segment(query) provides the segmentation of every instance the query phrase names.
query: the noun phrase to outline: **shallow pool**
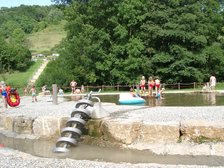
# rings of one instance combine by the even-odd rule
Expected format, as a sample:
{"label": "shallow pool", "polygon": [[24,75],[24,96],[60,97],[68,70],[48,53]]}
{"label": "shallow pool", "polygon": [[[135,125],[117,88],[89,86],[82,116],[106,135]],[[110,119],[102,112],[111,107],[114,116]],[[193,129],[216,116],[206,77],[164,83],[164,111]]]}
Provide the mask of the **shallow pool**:
{"label": "shallow pool", "polygon": [[[224,94],[222,93],[165,93],[163,97],[165,98],[159,100],[153,97],[144,97],[144,98],[146,101],[147,102],[143,105],[153,106],[151,107],[158,106],[219,106],[224,105]],[[98,95],[102,102],[106,102],[119,104],[118,102],[119,96],[120,95]]]}
{"label": "shallow pool", "polygon": [[150,163],[167,164],[171,164],[196,165],[219,166],[224,165],[224,157],[214,156],[203,156],[197,155],[199,156],[179,155],[156,155],[149,151],[145,150],[141,151],[135,150],[122,149],[105,147],[101,147],[94,145],[83,144],[81,143],[75,147],[70,147],[70,151],[67,153],[53,153],[53,149],[55,146],[55,142],[51,141],[36,140],[28,139],[19,139],[5,136],[0,133],[0,142],[6,147],[11,148],[40,157],[51,158],[59,158],[63,159],[68,158],[79,160],[90,160],[108,162],[120,163],[124,162],[131,163]]}

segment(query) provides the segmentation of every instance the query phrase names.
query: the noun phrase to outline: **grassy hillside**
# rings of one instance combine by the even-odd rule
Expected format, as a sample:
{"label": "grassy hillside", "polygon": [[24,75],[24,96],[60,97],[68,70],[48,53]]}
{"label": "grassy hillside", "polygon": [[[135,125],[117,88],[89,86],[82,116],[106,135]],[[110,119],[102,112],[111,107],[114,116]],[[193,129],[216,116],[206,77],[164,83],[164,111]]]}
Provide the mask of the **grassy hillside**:
{"label": "grassy hillside", "polygon": [[[34,33],[28,36],[27,38],[29,46],[30,51],[34,54],[39,53],[45,53],[51,51],[52,48],[57,44],[59,44],[62,39],[66,36],[66,32],[64,31],[65,21],[64,21],[57,25],[52,25],[45,29],[39,32]],[[4,81],[13,87],[19,88],[18,89],[21,94],[23,89],[26,85],[27,87],[27,82],[31,79],[33,75],[38,69],[42,63],[42,60],[37,60],[39,61],[33,62],[33,63],[27,71],[23,72],[16,72],[16,71],[12,73],[0,73],[0,81]]]}
{"label": "grassy hillside", "polygon": [[18,88],[19,92],[21,93],[24,87],[27,86],[28,80],[32,78],[33,74],[35,73],[42,63],[43,61],[41,60],[37,60],[39,61],[33,62],[33,63],[27,71],[23,72],[18,72],[16,71],[12,73],[8,73],[0,74],[0,81],[4,81],[11,86],[15,88]]}
{"label": "grassy hillside", "polygon": [[57,44],[59,44],[62,39],[66,36],[66,32],[64,31],[65,21],[63,21],[57,25],[52,25],[41,31],[32,34],[27,37],[28,42],[30,51],[34,54],[40,53],[44,53],[48,52]]}

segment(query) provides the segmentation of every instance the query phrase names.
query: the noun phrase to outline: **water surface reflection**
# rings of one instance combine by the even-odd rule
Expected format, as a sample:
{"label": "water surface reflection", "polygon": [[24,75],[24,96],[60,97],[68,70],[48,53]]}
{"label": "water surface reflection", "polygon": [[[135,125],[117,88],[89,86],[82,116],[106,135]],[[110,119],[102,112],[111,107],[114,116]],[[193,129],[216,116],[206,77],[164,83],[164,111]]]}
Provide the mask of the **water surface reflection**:
{"label": "water surface reflection", "polygon": [[[165,93],[164,95],[164,99],[160,99],[160,100],[150,97],[144,97],[144,98],[146,101],[146,105],[153,107],[158,106],[214,106],[212,105],[217,106],[224,105],[224,94],[222,93]],[[97,96],[101,99],[102,102],[107,102],[119,104],[118,102],[119,96],[117,95],[99,95],[101,96]]]}

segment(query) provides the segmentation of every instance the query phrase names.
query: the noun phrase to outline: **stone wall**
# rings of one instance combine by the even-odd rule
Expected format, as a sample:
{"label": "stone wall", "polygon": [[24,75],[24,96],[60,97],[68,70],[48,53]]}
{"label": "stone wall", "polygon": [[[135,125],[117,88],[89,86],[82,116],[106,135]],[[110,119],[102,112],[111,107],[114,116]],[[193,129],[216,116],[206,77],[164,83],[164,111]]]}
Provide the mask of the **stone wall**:
{"label": "stone wall", "polygon": [[[128,145],[135,143],[175,143],[183,141],[187,141],[200,143],[212,141],[213,142],[224,142],[224,124],[221,122],[210,122],[189,120],[189,121],[174,122],[170,122],[152,123],[140,121],[130,122],[108,118],[104,118],[106,119],[89,120],[86,125],[87,132],[83,132],[95,137],[103,137],[103,139]],[[49,139],[50,138],[56,138],[60,137],[60,130],[65,127],[65,124],[69,117],[52,117],[48,116],[42,117],[38,117],[14,116],[10,116],[0,115],[0,126],[5,130],[13,132],[19,134],[29,134],[41,138]]]}
{"label": "stone wall", "polygon": [[33,135],[39,138],[46,139],[59,137],[60,135],[60,131],[64,126],[68,118],[64,117],[65,118],[51,117],[37,117],[33,118],[24,116],[2,116],[4,115],[0,116],[0,127],[1,127],[5,130],[16,133],[17,134],[28,134]]}

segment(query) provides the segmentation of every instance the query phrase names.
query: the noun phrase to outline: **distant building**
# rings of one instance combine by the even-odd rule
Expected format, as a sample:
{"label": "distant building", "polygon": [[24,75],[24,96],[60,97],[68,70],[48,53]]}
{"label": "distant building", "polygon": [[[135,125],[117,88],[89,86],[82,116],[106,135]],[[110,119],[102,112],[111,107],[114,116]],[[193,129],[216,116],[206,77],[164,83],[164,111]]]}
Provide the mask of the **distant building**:
{"label": "distant building", "polygon": [[52,56],[57,57],[61,54],[56,53],[53,53]]}
{"label": "distant building", "polygon": [[35,56],[40,57],[44,57],[46,55],[42,54],[38,54]]}

